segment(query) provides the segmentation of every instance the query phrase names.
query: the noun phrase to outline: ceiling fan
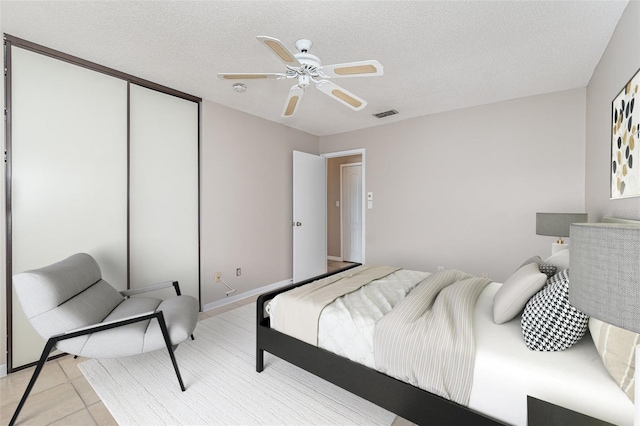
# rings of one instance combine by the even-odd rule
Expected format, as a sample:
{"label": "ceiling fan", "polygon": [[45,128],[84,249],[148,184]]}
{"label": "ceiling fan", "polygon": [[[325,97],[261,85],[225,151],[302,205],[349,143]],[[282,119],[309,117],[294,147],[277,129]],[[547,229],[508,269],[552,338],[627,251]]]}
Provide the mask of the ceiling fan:
{"label": "ceiling fan", "polygon": [[334,78],[376,76],[383,75],[383,67],[377,60],[370,60],[329,65],[323,66],[319,58],[307,52],[312,47],[312,42],[306,39],[301,39],[296,42],[295,46],[299,53],[293,54],[277,39],[265,36],[259,36],[256,38],[272,51],[286,66],[286,72],[282,73],[219,73],[218,78],[229,80],[262,79],[296,79],[297,83],[290,89],[282,114],[283,117],[290,117],[295,113],[306,88],[312,83],[322,92],[350,108],[357,111],[362,109],[367,105],[366,101],[327,79]]}

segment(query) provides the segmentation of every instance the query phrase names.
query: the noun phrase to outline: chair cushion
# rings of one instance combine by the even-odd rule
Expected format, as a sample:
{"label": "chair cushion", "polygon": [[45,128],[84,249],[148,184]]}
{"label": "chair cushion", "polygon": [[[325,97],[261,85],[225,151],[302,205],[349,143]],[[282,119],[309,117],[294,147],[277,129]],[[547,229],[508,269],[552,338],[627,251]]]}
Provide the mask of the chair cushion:
{"label": "chair cushion", "polygon": [[[157,309],[162,311],[167,325],[171,344],[174,346],[188,339],[195,329],[198,319],[199,305],[197,299],[191,296],[185,295],[165,299]],[[152,321],[146,333],[144,346],[145,352],[161,348],[166,346],[162,334],[158,321]]]}
{"label": "chair cushion", "polygon": [[74,329],[102,322],[125,298],[104,280],[100,281],[58,307],[31,319],[30,322],[39,334],[45,339],[57,334]]}
{"label": "chair cushion", "polygon": [[[142,321],[131,324],[59,342],[57,348],[71,354],[95,358],[107,358],[132,355],[144,352],[144,336],[150,321]],[[158,298],[148,297],[131,297],[121,303],[101,322],[113,321],[144,313],[155,312],[162,300]]]}
{"label": "chair cushion", "polygon": [[[108,358],[133,355],[164,348],[167,348],[157,320],[143,321],[77,338],[59,342],[57,348],[71,354],[95,358]],[[152,311],[162,310],[168,327],[171,343],[174,346],[187,339],[196,327],[199,307],[196,299],[190,296],[179,296],[170,298],[164,301],[158,298],[135,296],[125,300],[103,321],[112,321]]]}

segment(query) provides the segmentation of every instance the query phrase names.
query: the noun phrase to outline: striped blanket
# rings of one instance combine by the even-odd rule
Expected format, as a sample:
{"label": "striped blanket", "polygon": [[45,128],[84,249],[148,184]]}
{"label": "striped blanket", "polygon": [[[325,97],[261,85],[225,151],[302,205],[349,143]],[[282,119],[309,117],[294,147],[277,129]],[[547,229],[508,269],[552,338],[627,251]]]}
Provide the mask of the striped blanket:
{"label": "striped blanket", "polygon": [[482,290],[491,282],[487,279],[478,278],[460,271],[446,270],[429,276],[415,288],[376,324],[374,332],[374,349],[376,368],[386,374],[463,405],[468,405],[472,385],[475,350],[472,321],[474,306]]}

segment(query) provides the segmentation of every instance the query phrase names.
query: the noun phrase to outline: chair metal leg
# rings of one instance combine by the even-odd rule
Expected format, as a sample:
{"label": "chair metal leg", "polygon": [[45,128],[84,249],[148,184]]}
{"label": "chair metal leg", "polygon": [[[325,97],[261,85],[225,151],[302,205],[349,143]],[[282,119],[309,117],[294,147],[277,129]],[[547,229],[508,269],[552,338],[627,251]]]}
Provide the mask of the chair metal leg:
{"label": "chair metal leg", "polygon": [[13,426],[17,420],[18,416],[26,401],[49,355],[55,346],[57,340],[53,339],[49,339],[46,344],[39,361],[27,387],[9,423],[9,426]]}
{"label": "chair metal leg", "polygon": [[175,357],[170,340],[167,327],[166,326],[162,312],[158,312],[158,320],[165,342],[177,376],[181,389],[184,392],[186,389],[183,383],[182,379]]}

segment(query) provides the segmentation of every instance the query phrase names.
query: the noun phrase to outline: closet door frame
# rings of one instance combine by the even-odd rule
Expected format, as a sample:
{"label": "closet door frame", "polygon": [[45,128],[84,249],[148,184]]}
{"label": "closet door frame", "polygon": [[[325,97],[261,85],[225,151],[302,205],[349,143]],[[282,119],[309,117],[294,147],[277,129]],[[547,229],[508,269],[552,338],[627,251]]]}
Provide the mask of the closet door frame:
{"label": "closet door frame", "polygon": [[[130,85],[134,84],[166,94],[197,103],[197,131],[198,175],[197,182],[198,188],[197,211],[200,212],[200,157],[201,98],[127,74],[29,41],[4,33],[5,85],[5,216],[5,262],[6,274],[5,281],[6,299],[7,365],[7,374],[35,365],[35,362],[15,368],[13,366],[13,288],[12,277],[13,273],[12,238],[12,111],[12,77],[11,54],[12,47],[18,47],[27,50],[126,81],[127,85],[127,103],[126,107],[127,115],[127,209],[126,216],[127,227],[126,231],[127,251],[127,277],[126,288],[130,288],[131,267],[130,262],[130,190],[129,186],[130,178]],[[198,213],[197,223],[198,279],[198,299],[201,306],[200,247],[200,218]]]}

